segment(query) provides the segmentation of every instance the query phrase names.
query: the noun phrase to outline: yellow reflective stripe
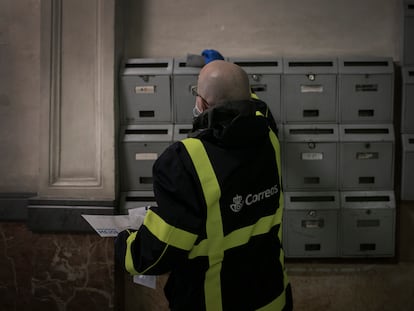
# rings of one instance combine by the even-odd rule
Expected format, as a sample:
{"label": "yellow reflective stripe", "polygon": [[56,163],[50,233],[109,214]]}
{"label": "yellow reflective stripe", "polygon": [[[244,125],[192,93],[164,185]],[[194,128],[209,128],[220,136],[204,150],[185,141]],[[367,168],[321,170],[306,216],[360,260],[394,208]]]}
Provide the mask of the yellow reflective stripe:
{"label": "yellow reflective stripe", "polygon": [[289,283],[287,277],[286,273],[284,271],[284,289],[283,291],[278,297],[268,304],[256,310],[257,311],[270,311],[281,310],[285,307],[286,301],[286,289]]}
{"label": "yellow reflective stripe", "polygon": [[281,163],[280,150],[280,146],[279,141],[275,133],[270,129],[269,130],[269,136],[272,144],[275,150],[277,164],[279,176],[280,185],[281,183]]}
{"label": "yellow reflective stripe", "polygon": [[222,306],[221,286],[220,273],[225,250],[220,246],[223,238],[223,230],[220,207],[219,200],[221,195],[221,191],[214,171],[205,149],[201,141],[193,138],[189,138],[182,141],[186,148],[192,160],[202,187],[203,192],[207,207],[206,234],[207,232],[207,251],[209,259],[209,268],[206,273],[205,282],[205,296],[206,310],[222,311]]}
{"label": "yellow reflective stripe", "polygon": [[[274,225],[281,224],[282,218],[282,212],[279,208],[276,213],[272,215],[260,218],[255,224],[245,227],[236,230],[225,236],[219,248],[224,250],[224,251],[247,243],[250,237],[267,233]],[[189,258],[192,259],[198,256],[207,256],[209,244],[207,240],[203,240],[197,245],[195,245],[189,255]]]}
{"label": "yellow reflective stripe", "polygon": [[133,275],[144,274],[148,271],[153,267],[156,266],[161,259],[165,253],[168,247],[168,244],[165,246],[163,251],[158,259],[150,266],[146,269],[140,272],[135,269],[133,262],[131,250],[131,246],[136,237],[137,233],[137,231],[133,233],[127,238],[127,250],[125,258],[125,267],[128,272]]}
{"label": "yellow reflective stripe", "polygon": [[[282,265],[283,273],[283,281],[284,289],[283,291],[278,297],[268,304],[256,310],[257,311],[268,311],[281,310],[285,307],[286,301],[286,289],[289,283],[287,275],[287,272],[284,266],[284,252],[282,248],[280,250],[280,255],[279,259]],[[281,226],[279,230],[282,230]]]}
{"label": "yellow reflective stripe", "polygon": [[144,224],[153,235],[157,237],[160,241],[183,250],[191,250],[197,238],[197,235],[186,231],[176,227],[170,225],[166,222],[158,215],[149,209],[144,219]]}
{"label": "yellow reflective stripe", "polygon": [[135,269],[133,262],[132,254],[131,249],[132,242],[134,241],[136,237],[137,231],[129,235],[126,242],[127,244],[125,259],[125,267],[127,271],[131,274],[138,274],[138,273]]}
{"label": "yellow reflective stripe", "polygon": [[258,98],[257,94],[251,92],[250,95],[252,99],[256,99],[259,100],[259,96]]}
{"label": "yellow reflective stripe", "polygon": [[[281,176],[282,178],[281,169],[281,163],[280,148],[280,144],[278,139],[274,132],[270,129],[269,130],[269,135],[270,139],[275,151],[277,165],[278,169],[279,179],[280,185],[282,185],[282,183]],[[281,211],[282,212],[284,204],[284,198],[283,191],[280,191],[279,204],[279,211]],[[279,241],[282,242],[282,223],[281,225],[278,234]],[[282,268],[285,269],[284,264],[284,256],[281,256],[280,261]]]}
{"label": "yellow reflective stripe", "polygon": [[[280,185],[282,185],[281,176],[282,178],[281,169],[281,161],[280,144],[278,139],[275,133],[269,128],[269,137],[275,151],[276,160],[278,169],[279,179]],[[284,263],[284,252],[282,248],[281,251],[279,260],[284,271],[284,275],[285,289],[289,281],[288,280]],[[279,204],[279,208],[278,212],[282,213],[284,205],[284,198],[283,191],[280,191]],[[278,236],[280,243],[282,243],[282,229],[283,225],[281,221],[279,229]],[[256,111],[256,116],[264,116],[260,111]],[[285,302],[283,297],[283,302],[280,302],[283,308]],[[277,308],[273,306],[268,309],[273,310],[272,308]]]}
{"label": "yellow reflective stripe", "polygon": [[[269,137],[274,148],[276,156],[277,165],[278,169],[279,177],[280,183],[281,181],[281,165],[280,148],[280,144],[278,139],[275,133],[269,128]],[[256,116],[260,116],[264,117],[264,116],[260,111],[256,111]]]}

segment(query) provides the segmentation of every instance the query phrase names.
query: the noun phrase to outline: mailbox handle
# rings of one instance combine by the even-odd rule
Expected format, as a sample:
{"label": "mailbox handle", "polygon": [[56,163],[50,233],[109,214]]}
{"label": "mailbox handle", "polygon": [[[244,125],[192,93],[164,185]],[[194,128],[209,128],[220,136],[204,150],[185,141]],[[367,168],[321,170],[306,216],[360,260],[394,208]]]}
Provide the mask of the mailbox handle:
{"label": "mailbox handle", "polygon": [[155,111],[153,110],[140,110],[139,112],[139,116],[142,118],[153,118],[155,115]]}
{"label": "mailbox handle", "polygon": [[361,243],[360,246],[360,251],[375,251],[376,249],[376,244],[374,243]]}
{"label": "mailbox handle", "polygon": [[362,109],[358,110],[358,116],[361,117],[373,117],[374,115],[374,110],[372,109]]}
{"label": "mailbox handle", "polygon": [[141,184],[152,184],[153,182],[153,177],[143,177],[145,176],[139,178],[140,185]]}
{"label": "mailbox handle", "polygon": [[267,85],[265,84],[253,84],[255,85],[251,85],[251,88],[253,92],[265,92],[267,89]]}
{"label": "mailbox handle", "polygon": [[305,244],[305,251],[320,251],[321,249],[321,245],[319,244]]}
{"label": "mailbox handle", "polygon": [[375,184],[375,177],[371,176],[362,176],[358,178],[359,184]]}
{"label": "mailbox handle", "polygon": [[318,177],[304,177],[304,183],[307,184],[319,184],[320,182],[320,178]]}
{"label": "mailbox handle", "polygon": [[318,117],[319,115],[319,110],[315,109],[316,110],[303,110],[303,117]]}
{"label": "mailbox handle", "polygon": [[127,196],[125,199],[125,201],[130,202],[142,202],[155,201],[155,197],[153,196]]}

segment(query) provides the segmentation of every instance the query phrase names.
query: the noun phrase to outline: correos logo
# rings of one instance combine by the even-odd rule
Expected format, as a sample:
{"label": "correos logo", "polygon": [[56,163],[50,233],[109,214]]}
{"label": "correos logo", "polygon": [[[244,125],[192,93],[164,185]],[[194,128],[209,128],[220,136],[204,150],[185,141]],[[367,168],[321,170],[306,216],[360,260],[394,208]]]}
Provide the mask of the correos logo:
{"label": "correos logo", "polygon": [[277,194],[278,193],[278,189],[277,185],[275,185],[263,191],[255,194],[248,194],[245,198],[245,199],[240,195],[237,194],[233,199],[233,204],[230,204],[230,209],[234,212],[238,212],[243,208],[244,204],[248,206],[249,206],[262,200],[270,197]]}

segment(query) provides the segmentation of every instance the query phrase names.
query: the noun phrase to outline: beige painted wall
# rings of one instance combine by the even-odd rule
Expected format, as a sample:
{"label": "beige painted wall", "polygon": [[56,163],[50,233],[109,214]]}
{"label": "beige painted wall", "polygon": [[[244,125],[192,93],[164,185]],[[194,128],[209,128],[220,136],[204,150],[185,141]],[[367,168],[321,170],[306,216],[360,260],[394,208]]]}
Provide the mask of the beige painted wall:
{"label": "beige painted wall", "polygon": [[128,57],[155,57],[184,56],[187,52],[198,53],[207,48],[217,49],[227,56],[299,56],[297,57],[343,55],[387,56],[399,60],[400,30],[401,0],[234,0],[178,0],[174,1],[164,0],[144,0],[140,1],[128,0],[129,9],[127,17],[128,29],[126,35],[125,52]]}
{"label": "beige painted wall", "polygon": [[0,0],[0,192],[36,192],[39,170],[39,100],[40,96],[39,89],[40,77],[39,73],[40,67],[40,0]]}
{"label": "beige painted wall", "polygon": [[[125,57],[158,57],[183,56],[187,53],[199,53],[206,48],[217,48],[226,56],[300,56],[365,55],[390,56],[399,61],[400,47],[400,0],[225,0],[202,1],[198,0],[123,0],[125,5],[125,39],[123,47]],[[42,125],[40,121],[40,10],[41,0],[0,0],[0,192],[37,192],[40,184],[47,194],[49,187],[40,181],[40,147],[46,138],[41,135]],[[91,173],[77,171],[83,167],[79,162],[71,169],[70,153],[63,156],[65,173],[81,176]],[[106,165],[111,156],[105,156],[103,175],[114,178],[113,168]],[[78,134],[70,131],[64,132],[66,139],[76,139]],[[114,146],[102,145],[103,151],[111,153]],[[114,140],[108,139],[104,143],[114,144]],[[112,195],[111,190],[106,190],[105,196]],[[112,115],[105,115],[105,120],[110,120]],[[70,66],[79,66],[81,62]],[[115,181],[107,181],[109,185]],[[71,144],[65,139],[65,144]]]}

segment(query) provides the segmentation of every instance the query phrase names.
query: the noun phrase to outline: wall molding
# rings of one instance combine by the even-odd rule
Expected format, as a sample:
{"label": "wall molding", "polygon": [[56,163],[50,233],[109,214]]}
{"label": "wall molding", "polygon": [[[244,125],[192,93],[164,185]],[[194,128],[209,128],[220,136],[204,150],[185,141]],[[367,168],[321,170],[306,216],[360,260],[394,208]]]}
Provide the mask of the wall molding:
{"label": "wall molding", "polygon": [[39,192],[41,196],[73,197],[95,196],[111,198],[115,196],[115,182],[114,155],[115,151],[114,110],[114,95],[116,80],[114,65],[115,54],[114,9],[114,1],[97,0],[93,1],[70,0],[43,0],[41,11],[41,126],[40,179]]}

